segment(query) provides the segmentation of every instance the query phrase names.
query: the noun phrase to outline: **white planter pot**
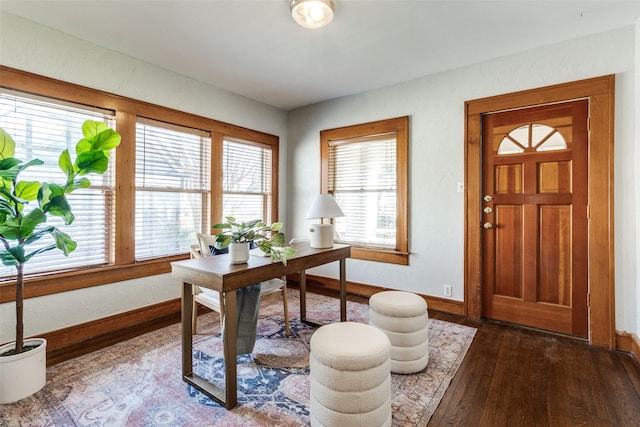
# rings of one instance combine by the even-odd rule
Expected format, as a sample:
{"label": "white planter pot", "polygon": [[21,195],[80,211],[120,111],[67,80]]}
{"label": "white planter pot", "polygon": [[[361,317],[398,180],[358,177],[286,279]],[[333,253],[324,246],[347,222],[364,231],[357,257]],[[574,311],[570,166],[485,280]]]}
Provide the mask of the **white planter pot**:
{"label": "white planter pot", "polygon": [[229,243],[229,250],[230,262],[233,264],[239,264],[246,263],[249,258],[249,243]]}
{"label": "white planter pot", "polygon": [[[24,346],[39,345],[35,349],[15,355],[0,357],[0,404],[5,404],[14,402],[27,397],[37,392],[44,387],[46,380],[46,340],[42,338],[32,338],[24,341]],[[14,347],[15,343],[9,343],[0,347],[0,354]]]}

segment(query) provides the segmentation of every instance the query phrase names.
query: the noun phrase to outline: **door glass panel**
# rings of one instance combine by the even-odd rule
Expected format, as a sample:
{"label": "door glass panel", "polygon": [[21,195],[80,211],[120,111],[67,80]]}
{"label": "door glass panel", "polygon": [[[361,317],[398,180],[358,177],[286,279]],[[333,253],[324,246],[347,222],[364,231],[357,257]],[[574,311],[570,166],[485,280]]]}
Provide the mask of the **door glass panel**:
{"label": "door glass panel", "polygon": [[499,165],[495,167],[495,193],[522,193],[522,164],[513,164],[511,165]]}
{"label": "door glass panel", "polygon": [[571,161],[558,161],[556,162],[542,162],[538,164],[538,193],[570,193],[572,184],[571,175]]}
{"label": "door glass panel", "polygon": [[531,123],[519,127],[513,130],[503,137],[498,146],[497,154],[510,154],[521,153],[527,151],[549,151],[567,149],[567,142],[558,130],[543,124]]}

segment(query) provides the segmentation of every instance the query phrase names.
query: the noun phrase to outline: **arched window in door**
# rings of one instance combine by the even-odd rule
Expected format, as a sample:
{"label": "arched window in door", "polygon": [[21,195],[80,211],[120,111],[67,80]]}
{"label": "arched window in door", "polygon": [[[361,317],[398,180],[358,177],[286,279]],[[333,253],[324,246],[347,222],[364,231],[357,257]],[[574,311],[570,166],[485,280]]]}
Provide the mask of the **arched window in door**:
{"label": "arched window in door", "polygon": [[497,154],[514,154],[535,151],[543,151],[562,150],[567,148],[567,144],[565,139],[558,130],[543,124],[532,123],[518,127],[511,131],[503,138],[498,147]]}

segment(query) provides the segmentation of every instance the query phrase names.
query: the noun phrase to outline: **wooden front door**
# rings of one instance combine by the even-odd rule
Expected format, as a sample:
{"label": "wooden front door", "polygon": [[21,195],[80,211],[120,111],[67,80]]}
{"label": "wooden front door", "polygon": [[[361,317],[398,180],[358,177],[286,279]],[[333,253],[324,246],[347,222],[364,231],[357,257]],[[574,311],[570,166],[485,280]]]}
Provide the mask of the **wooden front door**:
{"label": "wooden front door", "polygon": [[482,239],[482,315],[486,317],[584,337],[588,337],[588,212],[587,208],[588,172],[588,100],[578,100],[569,102],[483,115],[482,122]]}

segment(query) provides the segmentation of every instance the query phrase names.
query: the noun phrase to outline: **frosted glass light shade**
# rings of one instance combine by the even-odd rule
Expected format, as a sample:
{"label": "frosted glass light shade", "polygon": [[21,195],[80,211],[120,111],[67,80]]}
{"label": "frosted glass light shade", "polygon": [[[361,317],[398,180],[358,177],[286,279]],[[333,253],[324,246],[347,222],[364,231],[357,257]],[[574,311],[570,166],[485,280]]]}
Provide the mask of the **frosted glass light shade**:
{"label": "frosted glass light shade", "polygon": [[346,216],[336,202],[332,195],[328,194],[321,194],[316,197],[306,216],[306,219],[314,219],[333,218]]}
{"label": "frosted glass light shade", "polygon": [[334,4],[332,0],[292,0],[290,8],[293,19],[300,25],[305,28],[312,29],[317,29],[325,26],[333,19],[334,13]]}

